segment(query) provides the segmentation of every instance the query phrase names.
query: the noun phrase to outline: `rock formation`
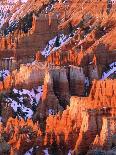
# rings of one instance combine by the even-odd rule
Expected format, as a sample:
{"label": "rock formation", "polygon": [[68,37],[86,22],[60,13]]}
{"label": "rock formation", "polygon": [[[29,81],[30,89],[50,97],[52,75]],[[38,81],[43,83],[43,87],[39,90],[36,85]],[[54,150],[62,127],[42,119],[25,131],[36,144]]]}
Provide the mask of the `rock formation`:
{"label": "rock formation", "polygon": [[[94,139],[98,138],[97,135],[103,135],[101,136],[107,135],[106,132],[111,131],[112,134],[115,134],[115,118],[111,118],[111,122],[110,127],[107,126],[105,122],[107,122],[105,120],[110,120],[109,115],[110,117],[113,113],[114,104],[111,104],[112,102],[109,103],[109,105],[106,105],[106,102],[101,102],[96,98],[92,99],[93,101],[90,100],[91,96],[91,94],[88,98],[84,98],[72,97],[70,101],[70,107],[69,107],[64,111],[62,115],[60,114],[54,117],[48,117],[46,126],[46,130],[47,134],[48,132],[50,133],[54,131],[54,133],[57,138],[57,143],[59,138],[58,137],[59,133],[63,133],[65,138],[65,143],[70,143],[73,149],[75,146],[75,150],[76,154],[81,153],[86,154],[89,149],[90,145],[96,146],[96,145],[103,148],[103,145],[101,144],[100,146],[94,142],[95,140]],[[103,138],[105,138],[104,142],[106,142],[106,139],[110,141],[110,142],[110,146],[108,142],[105,148],[106,149],[110,149],[112,144],[111,142],[112,140],[111,139],[112,135],[110,135],[110,139],[106,136]],[[99,81],[96,81],[96,88],[93,84],[92,91],[94,87],[97,91],[97,87],[99,90]],[[111,79],[107,81],[102,82],[107,85],[109,82],[113,84]],[[103,98],[107,98],[107,94],[104,94]],[[71,137],[76,137],[72,139],[74,140],[72,141],[69,140],[73,138]],[[104,85],[102,85],[102,89],[104,89]],[[93,107],[93,103],[97,105],[96,106],[94,105]],[[103,137],[102,140],[100,142],[102,143]],[[112,89],[113,91],[113,87],[111,87]],[[61,119],[60,120],[60,121],[57,120]],[[100,109],[101,106],[101,111]],[[52,128],[51,126],[52,123]],[[109,145],[110,147],[107,146]]]}
{"label": "rock formation", "polygon": [[40,120],[45,118],[50,115],[56,115],[54,114],[58,113],[58,111],[62,110],[62,109],[59,104],[59,102],[57,96],[55,96],[53,89],[53,80],[52,76],[51,71],[46,71],[44,81],[43,91],[43,95],[42,96],[39,104],[37,109],[38,109],[34,117],[36,118],[34,119],[38,119],[39,118]]}
{"label": "rock formation", "polygon": [[[115,78],[116,54],[116,11],[115,13],[116,3],[109,1],[68,0],[67,1],[61,0],[28,0],[26,4],[18,3],[3,8],[0,3],[0,69],[1,67],[0,76],[0,154],[20,155],[33,154],[43,155],[48,153],[52,155],[85,155],[106,154],[110,155],[116,153],[116,82]],[[7,75],[3,69],[11,71]]]}
{"label": "rock formation", "polygon": [[70,83],[70,89],[71,95],[79,96],[83,96],[84,91],[85,77],[84,73],[82,68],[77,67],[73,66],[72,66],[68,69],[70,69],[69,73]]}
{"label": "rock formation", "polygon": [[19,70],[15,70],[9,75],[5,78],[3,82],[1,82],[1,87],[0,85],[1,90],[3,89],[8,90],[13,87],[21,88],[25,88],[29,89],[39,86],[37,85],[42,85],[44,80],[45,72],[46,64],[44,63],[35,61],[31,64],[23,64],[21,65]]}
{"label": "rock formation", "polygon": [[60,103],[63,107],[66,107],[67,104],[69,104],[70,95],[69,92],[69,82],[67,76],[67,71],[66,69],[62,67],[63,68],[59,67],[54,67],[56,68],[53,68],[52,72],[53,80],[53,84],[54,92],[58,98]]}

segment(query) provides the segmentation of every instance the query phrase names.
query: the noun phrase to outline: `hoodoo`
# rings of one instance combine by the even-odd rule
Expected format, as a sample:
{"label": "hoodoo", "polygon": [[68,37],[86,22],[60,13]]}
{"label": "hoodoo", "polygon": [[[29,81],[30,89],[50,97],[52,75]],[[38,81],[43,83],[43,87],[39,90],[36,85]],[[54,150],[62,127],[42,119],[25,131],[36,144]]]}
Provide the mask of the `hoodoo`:
{"label": "hoodoo", "polygon": [[116,155],[116,0],[41,0],[2,0],[0,3],[0,155]]}

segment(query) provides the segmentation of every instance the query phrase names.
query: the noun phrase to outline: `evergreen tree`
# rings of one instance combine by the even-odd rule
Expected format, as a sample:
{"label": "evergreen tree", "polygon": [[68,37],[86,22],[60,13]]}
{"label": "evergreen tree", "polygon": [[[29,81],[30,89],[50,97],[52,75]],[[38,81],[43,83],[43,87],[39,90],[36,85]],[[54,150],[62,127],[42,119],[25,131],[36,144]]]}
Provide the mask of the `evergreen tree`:
{"label": "evergreen tree", "polygon": [[56,140],[53,140],[53,142],[51,146],[51,155],[58,155],[58,146]]}
{"label": "evergreen tree", "polygon": [[69,32],[70,36],[73,36],[73,27],[71,22],[69,22]]}
{"label": "evergreen tree", "polygon": [[60,45],[60,38],[57,34],[57,37],[55,43],[55,47],[59,47]]}

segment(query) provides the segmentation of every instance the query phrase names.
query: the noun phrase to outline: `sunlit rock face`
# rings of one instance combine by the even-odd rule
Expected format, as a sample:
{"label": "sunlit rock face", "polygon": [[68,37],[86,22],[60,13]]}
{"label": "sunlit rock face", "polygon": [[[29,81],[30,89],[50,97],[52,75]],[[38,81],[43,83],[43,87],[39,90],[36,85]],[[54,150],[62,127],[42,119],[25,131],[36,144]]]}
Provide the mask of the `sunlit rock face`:
{"label": "sunlit rock face", "polygon": [[70,68],[70,74],[69,72],[70,76],[69,74],[70,78],[70,89],[71,95],[80,96],[82,96],[84,91],[85,76],[84,71],[83,73],[83,68],[72,66]]}
{"label": "sunlit rock face", "polygon": [[40,86],[42,82],[43,84],[43,80],[45,75],[45,64],[43,63],[38,64],[38,62],[36,65],[36,61],[34,64],[24,65],[21,66],[19,71],[14,72],[15,84],[16,86],[20,85],[19,86],[23,85],[22,86],[24,85],[28,87],[31,87],[31,85],[36,86],[37,84],[37,82]]}
{"label": "sunlit rock face", "polygon": [[[116,123],[115,117],[115,113],[113,109],[114,108],[114,104],[112,104],[112,100],[107,106],[105,100],[100,102],[101,101],[96,98],[95,98],[91,100],[91,95],[87,98],[72,97],[70,101],[70,105],[62,114],[57,114],[57,116],[53,117],[52,116],[47,118],[46,131],[50,133],[53,130],[56,137],[58,144],[61,139],[59,139],[59,134],[61,133],[64,135],[65,139],[64,139],[66,144],[67,142],[70,146],[69,147],[75,147],[75,151],[77,155],[78,154],[81,153],[86,154],[88,150],[92,148],[92,149],[96,148],[98,149],[100,148],[111,149],[112,142],[112,138],[115,133],[116,129],[114,124]],[[114,88],[112,87],[113,85],[113,81],[111,80],[106,80],[108,81],[104,81],[101,83],[108,85],[109,82],[111,86],[111,92]],[[93,92],[99,88],[100,81],[96,81],[96,84],[93,85],[92,90]],[[103,94],[102,93],[104,99],[107,98],[107,93]],[[101,89],[104,89],[104,85],[101,85]],[[108,143],[108,139],[110,142],[111,143]],[[109,140],[109,136],[111,139]],[[57,125],[57,130],[56,128]]]}
{"label": "sunlit rock face", "polygon": [[0,4],[0,78],[0,155],[4,154],[9,155],[30,155],[34,154],[41,155],[95,155],[106,154],[111,155],[116,153],[116,82],[115,78],[116,66],[116,14],[115,10],[116,6],[115,2],[109,1],[63,0],[29,0],[26,2],[19,0],[10,1],[6,5],[6,1]]}
{"label": "sunlit rock face", "polygon": [[45,65],[46,67],[45,63],[39,63],[35,61],[31,64],[21,65],[19,70],[15,70],[10,74],[6,77],[1,85],[1,90],[2,88],[3,83],[4,84],[4,88],[3,89],[10,89],[12,87],[22,88],[26,88],[30,89],[39,86],[37,85],[42,85],[44,80],[45,72]]}
{"label": "sunlit rock face", "polygon": [[11,90],[9,89],[13,87],[20,88],[25,88],[30,89],[35,87],[36,89],[37,85],[43,85],[44,83],[45,73],[46,71],[50,71],[51,76],[53,83],[52,85],[54,94],[56,95],[62,107],[63,105],[64,109],[69,103],[71,95],[75,95],[82,96],[84,95],[85,81],[85,75],[82,68],[71,66],[69,68],[61,67],[56,67],[51,65],[44,62],[40,62],[36,60],[32,63],[28,64],[22,64],[18,70],[11,71],[5,78],[3,82],[1,80],[0,86],[0,90]]}
{"label": "sunlit rock face", "polygon": [[52,71],[53,81],[53,86],[54,92],[58,98],[61,105],[65,108],[67,104],[69,104],[70,95],[69,90],[69,83],[67,75],[67,70],[63,67],[54,67]]}
{"label": "sunlit rock face", "polygon": [[62,108],[61,107],[58,100],[57,96],[55,96],[53,89],[53,80],[52,75],[50,71],[46,71],[45,74],[43,89],[43,94],[41,98],[40,102],[37,108],[37,112],[36,112],[34,117],[36,118],[34,119],[39,119],[37,118],[43,119],[52,114],[53,115],[57,113],[59,113],[57,112],[64,109]]}

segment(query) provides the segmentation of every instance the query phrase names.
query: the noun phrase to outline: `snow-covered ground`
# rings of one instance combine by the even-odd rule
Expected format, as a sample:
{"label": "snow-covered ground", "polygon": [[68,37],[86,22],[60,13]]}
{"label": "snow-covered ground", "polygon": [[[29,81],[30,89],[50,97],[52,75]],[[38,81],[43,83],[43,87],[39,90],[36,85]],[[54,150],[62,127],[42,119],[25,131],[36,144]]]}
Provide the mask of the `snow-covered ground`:
{"label": "snow-covered ground", "polygon": [[[11,4],[18,2],[20,0],[8,0],[7,2]],[[29,0],[21,0],[22,3],[24,3],[28,1]]]}
{"label": "snow-covered ground", "polygon": [[25,119],[30,118],[32,117],[33,113],[37,106],[39,102],[40,98],[42,95],[42,86],[38,86],[38,88],[37,89],[33,89],[30,91],[31,90],[22,89],[18,90],[14,88],[10,95],[5,98],[5,101],[10,104],[17,116],[22,117]]}
{"label": "snow-covered ground", "polygon": [[33,149],[32,147],[31,149],[27,151],[24,155],[32,155]]}
{"label": "snow-covered ground", "polygon": [[112,68],[115,66],[116,66],[116,62],[114,62],[109,65],[111,69]]}
{"label": "snow-covered ground", "polygon": [[17,3],[15,3],[19,0],[14,0],[16,1],[14,4],[14,1],[10,0],[8,1],[10,2],[6,5],[0,4],[0,28],[2,28],[2,27],[6,21],[9,21],[9,27],[10,25],[10,24],[16,20],[18,20],[19,15],[21,15],[22,11],[23,13],[24,8],[26,5],[27,0],[22,0],[22,2],[25,2],[20,5],[17,5]]}
{"label": "snow-covered ground", "polygon": [[[1,28],[7,19],[11,14],[11,10],[13,9],[13,5],[0,5],[0,28]],[[13,21],[12,20],[12,22],[13,22]]]}
{"label": "snow-covered ground", "polygon": [[0,3],[0,29],[2,27],[7,17],[9,16],[10,12],[10,10],[14,7],[10,5],[1,5]]}
{"label": "snow-covered ground", "polygon": [[0,73],[0,79],[1,81],[5,79],[10,73],[9,70],[1,70]]}
{"label": "snow-covered ground", "polygon": [[71,150],[69,150],[68,155],[71,155]]}
{"label": "snow-covered ground", "polygon": [[88,77],[86,77],[84,82],[86,86],[89,86],[90,85],[90,81],[89,81]]}
{"label": "snow-covered ground", "polygon": [[59,36],[59,42],[60,46],[59,47],[55,47],[55,43],[57,38],[57,36],[56,36],[48,42],[48,43],[45,48],[42,52],[42,55],[46,57],[50,55],[49,54],[53,51],[58,50],[60,47],[61,49],[61,45],[62,46],[68,42],[72,37],[69,36],[71,35],[67,35],[61,34]]}
{"label": "snow-covered ground", "polygon": [[[31,148],[31,149],[27,151],[24,155],[32,155],[33,153],[33,148]],[[44,155],[49,155],[48,150],[48,148],[44,149],[46,150],[43,150]]]}
{"label": "snow-covered ground", "polygon": [[102,79],[100,80],[105,80],[106,79],[112,74],[116,72],[116,62],[114,62],[108,66],[111,68],[106,72],[103,72]]}
{"label": "snow-covered ground", "polygon": [[9,23],[10,25],[13,21],[18,20],[19,14],[20,16],[23,11],[25,6],[25,3],[23,4],[18,8],[16,10],[13,14],[9,21]]}
{"label": "snow-covered ground", "polygon": [[[31,149],[27,151],[24,155],[32,155],[33,149],[32,147]],[[48,151],[48,149],[47,147],[44,151],[43,149],[44,155],[50,155]],[[71,155],[71,151],[70,149],[67,155]]]}
{"label": "snow-covered ground", "polygon": [[54,115],[55,113],[53,109],[49,109],[48,111],[49,115]]}
{"label": "snow-covered ground", "polygon": [[47,148],[44,150],[42,151],[46,154],[44,155],[49,155],[48,150],[48,148]]}

